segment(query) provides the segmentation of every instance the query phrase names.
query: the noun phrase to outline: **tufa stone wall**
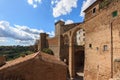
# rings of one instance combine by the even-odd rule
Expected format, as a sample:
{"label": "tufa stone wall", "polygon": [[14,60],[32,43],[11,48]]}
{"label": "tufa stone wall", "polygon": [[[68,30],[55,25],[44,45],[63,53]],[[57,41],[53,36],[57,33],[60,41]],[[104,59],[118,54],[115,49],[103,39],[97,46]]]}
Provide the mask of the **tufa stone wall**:
{"label": "tufa stone wall", "polygon": [[47,39],[48,41],[49,48],[53,51],[55,56],[59,58],[59,50],[58,41],[58,37],[53,37],[55,38],[49,38]]}
{"label": "tufa stone wall", "polygon": [[[111,56],[113,56],[113,62],[115,58],[120,58],[120,40],[120,34],[119,36],[120,30],[120,12],[120,1],[118,0],[113,0],[113,2],[105,7],[106,8],[100,9],[98,10],[100,11],[96,11],[96,13],[92,15],[91,13],[91,16],[93,17],[89,17],[89,21],[88,19],[84,19],[86,20],[85,23],[86,38],[85,47],[85,62],[84,75],[84,80],[109,80],[111,77],[111,69],[113,65],[111,65]],[[111,27],[113,27],[112,32],[113,30],[113,36],[112,34],[113,40],[113,55],[111,55]],[[117,13],[119,14],[115,17],[112,16],[112,13],[115,11],[119,12]],[[96,5],[92,7],[91,10],[95,7],[98,7],[98,5]]]}

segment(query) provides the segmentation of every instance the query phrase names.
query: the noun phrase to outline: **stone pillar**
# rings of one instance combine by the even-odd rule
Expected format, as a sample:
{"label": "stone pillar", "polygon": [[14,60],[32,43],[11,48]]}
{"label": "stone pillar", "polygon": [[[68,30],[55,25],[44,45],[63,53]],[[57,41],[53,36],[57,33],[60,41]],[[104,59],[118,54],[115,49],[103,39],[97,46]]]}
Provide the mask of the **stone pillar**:
{"label": "stone pillar", "polygon": [[70,77],[72,80],[75,76],[75,71],[74,58],[74,46],[72,42],[73,41],[70,41],[69,46],[69,69]]}

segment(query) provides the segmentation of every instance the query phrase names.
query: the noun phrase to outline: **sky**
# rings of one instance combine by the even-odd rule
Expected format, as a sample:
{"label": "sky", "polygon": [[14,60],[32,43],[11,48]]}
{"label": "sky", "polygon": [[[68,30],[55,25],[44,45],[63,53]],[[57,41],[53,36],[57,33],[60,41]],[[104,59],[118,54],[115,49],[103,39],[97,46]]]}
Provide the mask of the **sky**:
{"label": "sky", "polygon": [[0,0],[0,46],[18,45],[23,45],[25,46],[34,44],[36,39],[39,39],[39,34],[45,32],[51,36],[49,37],[53,37],[55,35],[54,30],[55,32],[55,28],[54,24],[59,20],[61,20],[65,22],[65,24],[75,23],[82,22],[84,19],[84,15],[83,11],[88,7],[94,2],[97,0]]}

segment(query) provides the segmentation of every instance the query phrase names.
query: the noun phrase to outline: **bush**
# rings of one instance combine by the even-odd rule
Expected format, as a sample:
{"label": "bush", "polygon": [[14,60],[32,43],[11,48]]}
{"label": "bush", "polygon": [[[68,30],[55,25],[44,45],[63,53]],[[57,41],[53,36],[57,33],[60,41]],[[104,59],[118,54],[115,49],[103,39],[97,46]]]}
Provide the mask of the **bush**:
{"label": "bush", "polygon": [[44,48],[42,51],[48,54],[53,55],[54,55],[53,51],[52,50],[48,48]]}

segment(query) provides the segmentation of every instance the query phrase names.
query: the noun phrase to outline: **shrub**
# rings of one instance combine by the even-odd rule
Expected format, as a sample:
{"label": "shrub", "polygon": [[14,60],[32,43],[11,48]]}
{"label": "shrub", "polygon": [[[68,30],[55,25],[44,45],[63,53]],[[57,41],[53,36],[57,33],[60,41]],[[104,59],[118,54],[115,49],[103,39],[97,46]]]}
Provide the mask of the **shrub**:
{"label": "shrub", "polygon": [[54,55],[53,51],[52,50],[48,48],[44,48],[42,51],[48,54],[53,55]]}

